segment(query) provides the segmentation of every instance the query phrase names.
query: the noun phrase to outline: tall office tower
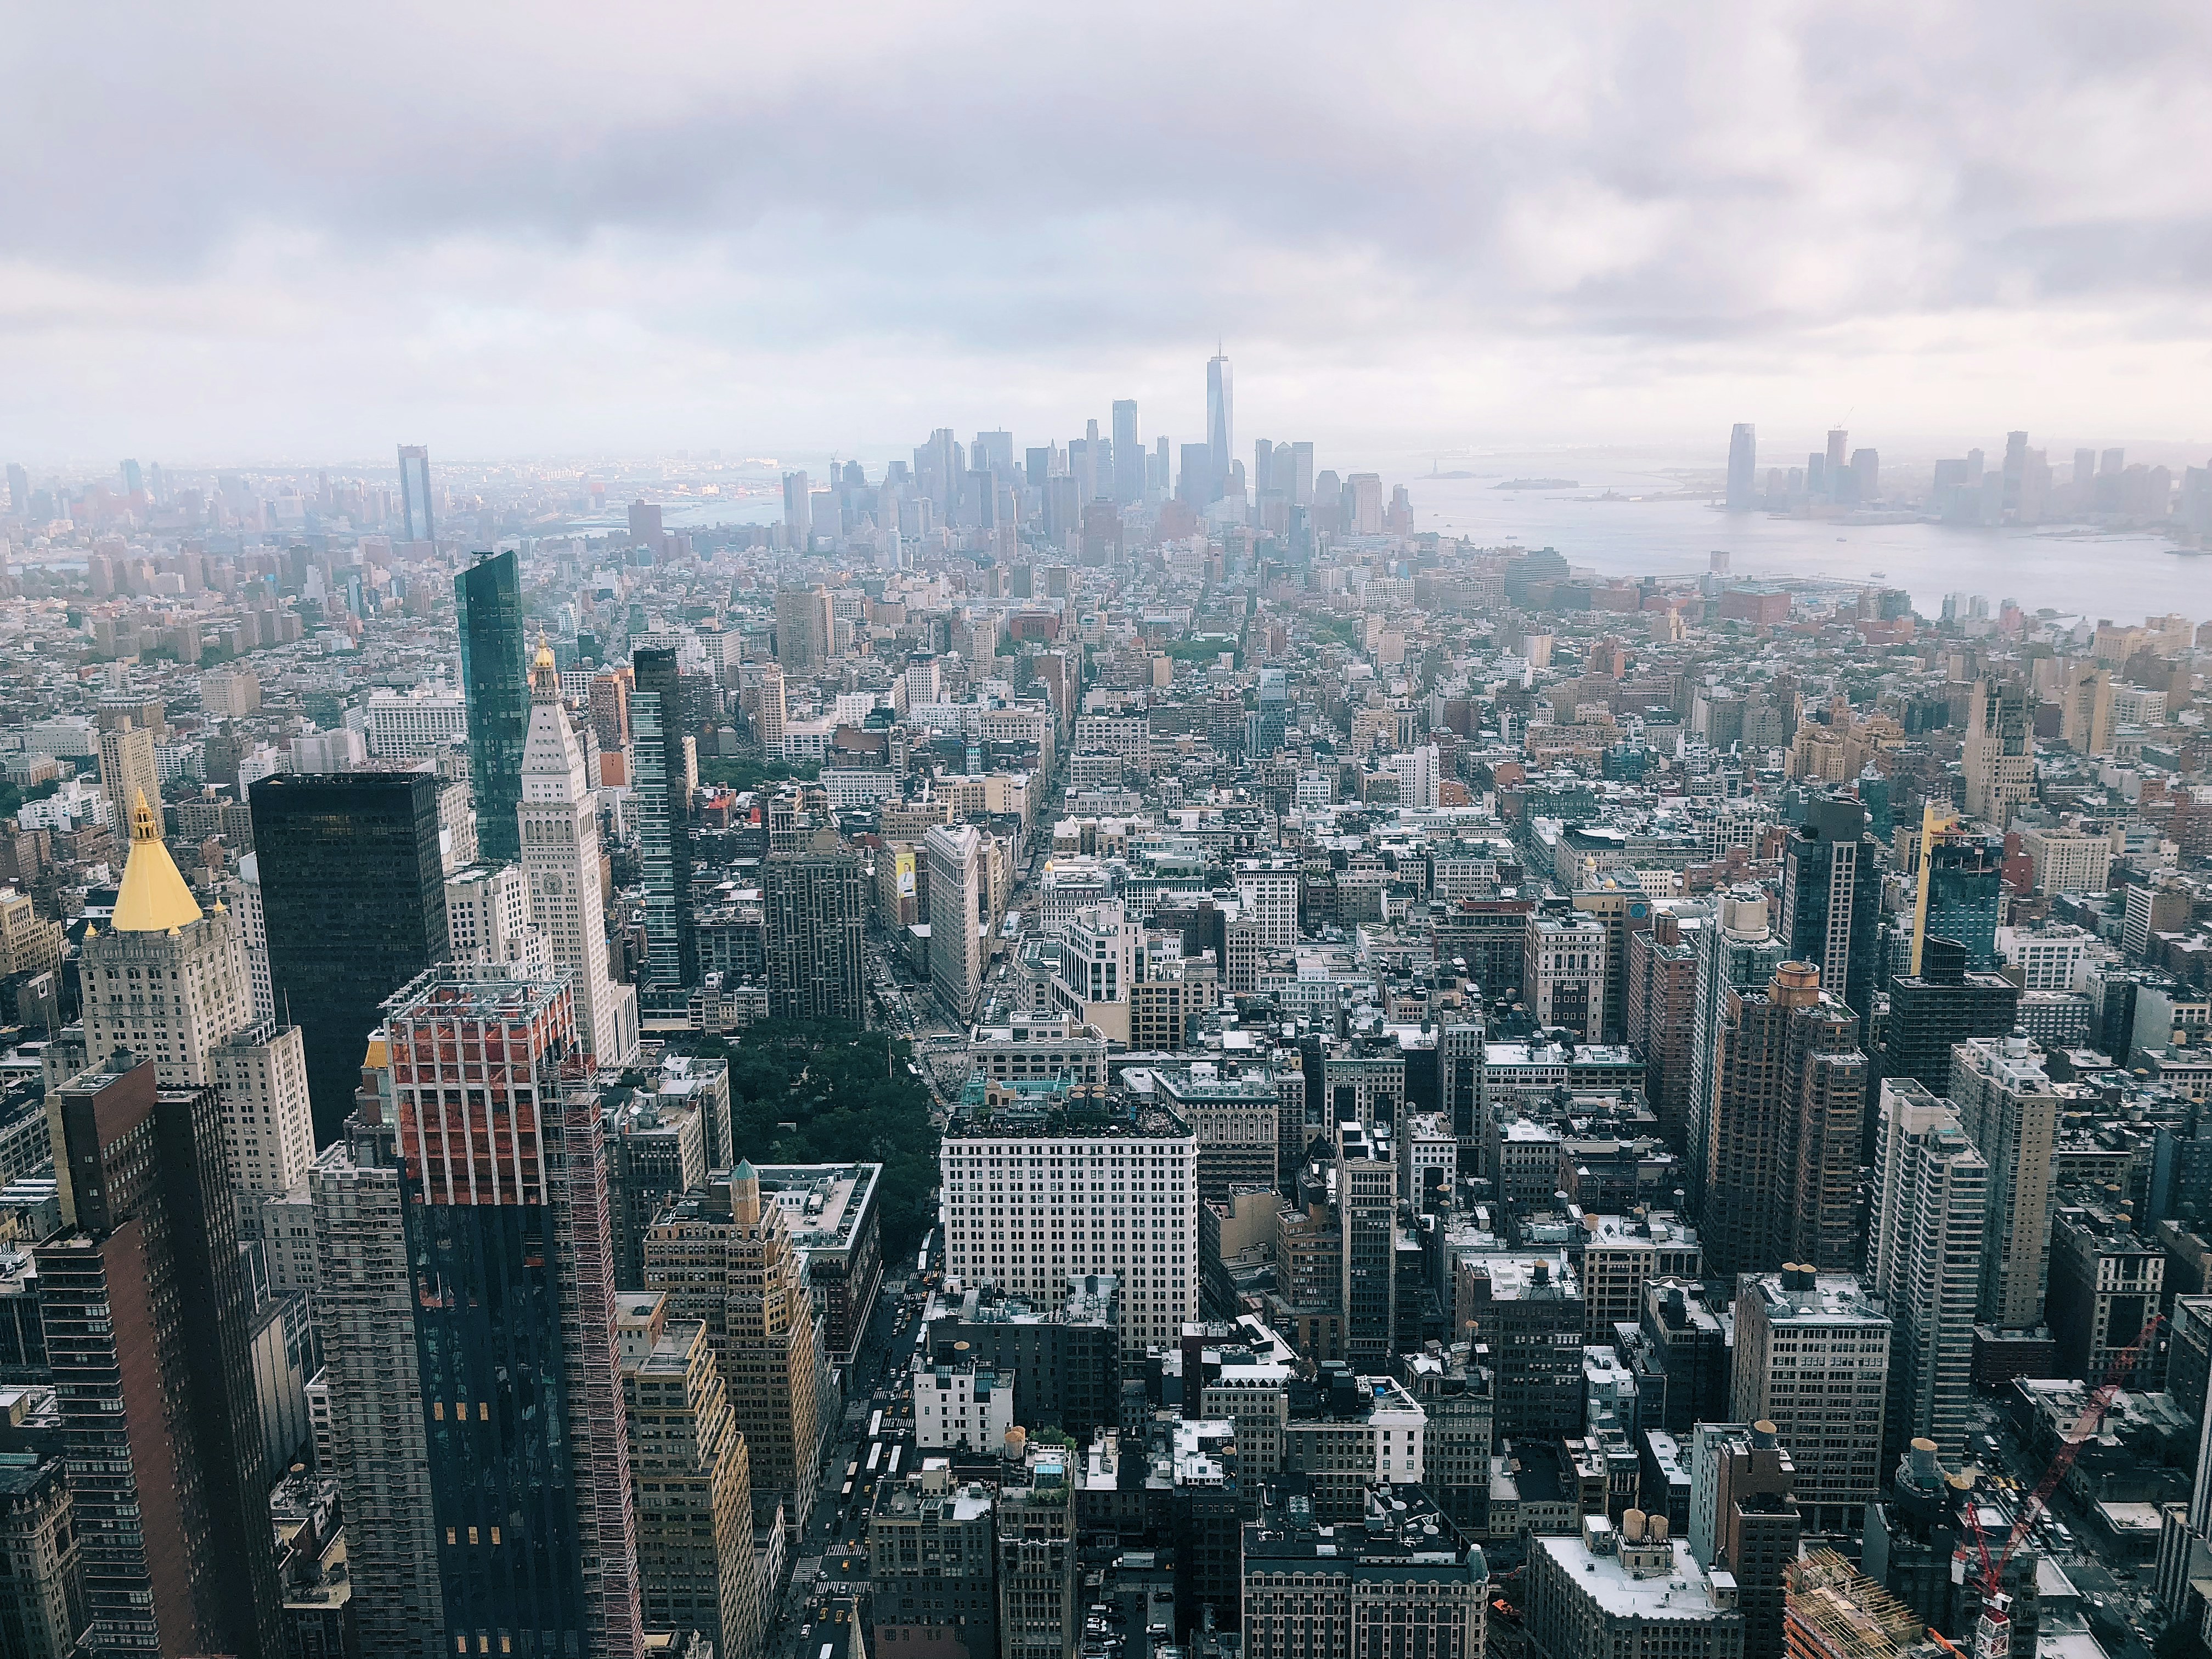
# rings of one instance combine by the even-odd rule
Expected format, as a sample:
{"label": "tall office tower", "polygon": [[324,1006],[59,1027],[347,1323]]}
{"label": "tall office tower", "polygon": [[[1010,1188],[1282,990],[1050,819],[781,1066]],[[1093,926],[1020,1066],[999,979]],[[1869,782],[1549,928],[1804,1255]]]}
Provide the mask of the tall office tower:
{"label": "tall office tower", "polygon": [[353,1103],[363,1049],[384,1000],[447,952],[448,944],[440,840],[439,779],[427,771],[270,775],[253,781],[249,793],[274,995],[280,1017],[300,1028],[318,1145],[332,1139]]}
{"label": "tall office tower", "polygon": [[100,781],[118,830],[131,820],[135,805],[143,799],[155,806],[158,830],[161,793],[153,732],[125,717],[119,726],[100,732],[98,739]]}
{"label": "tall office tower", "polygon": [[1912,1078],[1936,1094],[1948,1097],[1954,1046],[1978,1037],[2001,1038],[2014,1033],[2021,988],[2003,975],[1968,971],[1965,948],[1954,940],[1932,936],[1923,942],[1919,973],[1892,976],[1888,988],[1889,1012],[1883,1027],[1882,1074],[1888,1078]]}
{"label": "tall office tower", "polygon": [[2112,752],[2114,720],[2114,689],[2111,670],[2089,661],[2069,663],[2062,672],[2055,698],[2061,708],[2059,738],[2080,754],[2096,757]]}
{"label": "tall office tower", "polygon": [[996,1507],[999,1652],[1002,1659],[1074,1659],[1084,1624],[1072,1451],[1039,1444],[1028,1449],[1021,1469],[1010,1471],[999,1489]]}
{"label": "tall office tower", "polygon": [[372,1051],[345,1143],[325,1150],[311,1178],[333,1456],[346,1513],[356,1521],[348,1553],[364,1651],[387,1654],[514,1653],[641,1659],[642,1641],[597,1092],[579,1085],[574,1004],[565,984],[478,968],[425,972],[383,1004],[385,1041]]}
{"label": "tall office tower", "polygon": [[[865,898],[858,856],[833,845],[805,853],[772,854],[764,866],[763,897],[768,958],[770,1017],[781,1020],[839,1020],[862,1026],[866,1023],[866,974],[862,945]],[[817,836],[834,842],[834,833],[824,830]]]}
{"label": "tall office tower", "polygon": [[1892,1334],[1891,1320],[1853,1274],[1816,1273],[1799,1264],[1786,1264],[1778,1273],[1746,1273],[1738,1281],[1730,1410],[1736,1420],[1771,1422],[1796,1464],[1796,1496],[1808,1531],[1854,1531],[1880,1486],[1885,1401]]}
{"label": "tall office tower", "polygon": [[812,524],[811,481],[805,471],[785,472],[782,477],[784,510],[783,520],[790,547],[795,551],[805,552],[811,548],[814,528]]}
{"label": "tall office tower", "polygon": [[1730,511],[1748,511],[1764,504],[1764,492],[1759,489],[1756,479],[1756,442],[1754,424],[1747,422],[1733,425],[1730,437],[1726,479],[1726,505]]}
{"label": "tall office tower", "polygon": [[1344,1319],[1344,1354],[1358,1368],[1375,1372],[1397,1352],[1395,1249],[1396,1171],[1389,1145],[1355,1123],[1340,1127],[1336,1164],[1342,1282],[1338,1300]]}
{"label": "tall office tower", "polygon": [[1457,1338],[1488,1345],[1496,1376],[1494,1433],[1500,1438],[1547,1440],[1580,1433],[1583,1424],[1583,1344],[1587,1319],[1584,1299],[1563,1255],[1554,1259],[1523,1255],[1489,1257],[1462,1273],[1462,1283],[1455,1287]]}
{"label": "tall office tower", "polygon": [[401,445],[398,450],[404,538],[410,542],[432,542],[435,539],[427,447]]}
{"label": "tall office tower", "polygon": [[705,1191],[676,1200],[648,1231],[645,1248],[646,1288],[668,1292],[670,1318],[702,1320],[724,1380],[738,1431],[748,1445],[754,1489],[781,1495],[788,1536],[802,1535],[817,1491],[816,1474],[824,1425],[819,1420],[821,1334],[785,1212],[775,1202],[763,1203],[758,1175],[749,1161],[740,1161],[733,1171],[713,1177]]}
{"label": "tall office tower", "polygon": [[1873,502],[1879,499],[1879,452],[1873,447],[1863,447],[1852,452],[1850,465],[1856,500],[1863,504]]}
{"label": "tall office tower", "polygon": [[1949,1092],[1961,1127],[1985,1160],[1990,1170],[1978,1318],[2001,1329],[2024,1329],[2042,1323],[2050,1257],[2051,1219],[2054,1190],[2053,1152],[2062,1102],[2045,1069],[2042,1050],[2028,1038],[2009,1036],[1968,1040],[1954,1046],[1948,1074]]}
{"label": "tall office tower", "polygon": [[1689,1449],[1691,1490],[1688,1540],[1691,1555],[1706,1571],[1723,1571],[1734,1575],[1745,1620],[1744,1655],[1782,1655],[1785,1600],[1784,1575],[1798,1557],[1802,1521],[1794,1495],[1796,1468],[1771,1421],[1753,1424],[1704,1422],[1696,1425]]}
{"label": "tall office tower", "polygon": [[2021,507],[2023,480],[2027,469],[2027,431],[2020,430],[2008,433],[2002,469],[2002,508],[2007,514],[2015,513]]}
{"label": "tall office tower", "polygon": [[1036,1127],[955,1120],[939,1152],[947,1272],[969,1282],[990,1279],[1012,1292],[1058,1298],[1071,1275],[1113,1274],[1121,1286],[1121,1336],[1125,1347],[1176,1340],[1183,1321],[1197,1317],[1197,1142],[1192,1129],[1165,1108],[1143,1107],[1133,1119],[1097,1123],[1051,1118]]}
{"label": "tall office tower", "polygon": [[1870,1012],[1878,975],[1881,881],[1878,846],[1866,832],[1867,810],[1855,797],[1837,795],[1815,798],[1786,845],[1779,931],[1790,958],[1817,967],[1821,984],[1840,994],[1842,1000],[1863,1018]]}
{"label": "tall office tower", "polygon": [[916,1650],[949,1659],[997,1659],[996,1530],[992,1490],[984,1485],[953,1485],[945,1469],[884,1479],[867,1521],[872,1632],[881,1650],[902,1651],[908,1642],[928,1644]]}
{"label": "tall office tower", "polygon": [[964,1022],[973,1014],[981,994],[986,942],[981,933],[989,924],[981,834],[970,824],[933,825],[924,836],[922,849],[927,877],[932,948],[930,961],[933,985],[939,1000],[951,1014]]}
{"label": "tall office tower", "polygon": [[1917,972],[1928,936],[1949,939],[1964,947],[1967,968],[1984,970],[2000,965],[1994,939],[2002,905],[2004,847],[2001,838],[1952,833],[1923,836],[1919,854],[1921,865],[1914,922],[1912,969]]}
{"label": "tall office tower", "polygon": [[1206,445],[1210,483],[1206,501],[1218,501],[1226,495],[1231,462],[1234,455],[1232,365],[1220,350],[1206,364]]}
{"label": "tall office tower", "polygon": [[1817,972],[1803,962],[1786,962],[1764,992],[1729,992],[1717,1039],[1715,1104],[1706,1146],[1703,1231],[1709,1271],[1718,1276],[1755,1271],[1777,1260],[1803,1261],[1820,1268],[1840,1267],[1857,1258],[1853,1212],[1867,1071],[1865,1057],[1856,1047],[1857,1020],[1845,1006],[1820,989]]}
{"label": "tall office tower", "polygon": [[806,675],[820,672],[831,661],[834,653],[835,629],[832,600],[825,587],[780,587],[775,598],[776,655],[786,675]]}
{"label": "tall office tower", "polygon": [[1686,1177],[1691,1214],[1704,1213],[1705,1161],[1718,1080],[1717,1046],[1731,992],[1752,991],[1768,984],[1788,954],[1785,941],[1769,927],[1770,902],[1763,889],[1743,885],[1721,894],[1716,925],[1699,932],[1695,943],[1698,954],[1689,1059]]}
{"label": "tall office tower", "polygon": [[517,811],[522,870],[528,884],[531,915],[546,943],[554,971],[568,980],[574,1001],[579,1037],[600,1065],[623,1065],[636,1047],[637,1018],[635,988],[611,981],[601,890],[599,825],[585,756],[562,700],[558,675],[550,647],[541,640],[530,678],[531,705],[520,770],[521,793]]}
{"label": "tall office tower", "polygon": [[227,1185],[220,1109],[213,1087],[161,1088],[154,1063],[118,1052],[48,1097],[61,1226],[35,1249],[40,1314],[70,1477],[94,1653],[229,1653],[245,1659],[280,1659],[287,1652],[262,1474],[262,1434],[247,1337],[252,1302]]}
{"label": "tall office tower", "polygon": [[2027,688],[2020,683],[1984,678],[1976,681],[1969,691],[1967,728],[1961,747],[1961,767],[1965,787],[1965,810],[1967,816],[2004,829],[2014,810],[2033,799],[2035,785],[2031,698]]}
{"label": "tall office tower", "polygon": [[256,1017],[242,922],[220,903],[205,914],[194,900],[158,833],[152,810],[142,798],[133,813],[132,838],[115,909],[106,931],[88,926],[82,942],[81,983],[86,1051],[97,1060],[122,1049],[152,1060],[164,1088],[216,1086],[231,1183],[243,1232],[258,1237],[259,1203],[304,1179],[315,1151],[301,1033]]}
{"label": "tall office tower", "polygon": [[1948,1457],[1963,1455],[1972,1385],[1973,1333],[1980,1293],[1990,1166],[1966,1133],[1952,1106],[1907,1079],[1881,1084],[1875,1200],[1868,1253],[1868,1289],[1887,1303],[1894,1321],[1885,1462],[1916,1436],[1932,1439]]}
{"label": "tall office tower", "polygon": [[772,662],[760,666],[751,710],[755,731],[765,755],[772,758],[782,756],[787,711],[782,669]]}
{"label": "tall office tower", "polygon": [[20,514],[28,513],[31,492],[28,473],[23,466],[16,463],[9,463],[7,470],[10,510]]}
{"label": "tall office tower", "polygon": [[622,1385],[636,1495],[638,1571],[643,1620],[651,1630],[696,1631],[711,1643],[716,1659],[750,1659],[761,1648],[767,1618],[753,1533],[750,1456],[702,1321],[669,1319],[664,1294],[623,1292],[618,1296]]}
{"label": "tall office tower", "polygon": [[1115,400],[1112,405],[1112,451],[1115,501],[1123,506],[1142,503],[1146,492],[1146,451],[1139,438],[1137,403],[1131,399]]}
{"label": "tall office tower", "polygon": [[636,796],[648,951],[648,983],[666,995],[698,983],[696,940],[690,899],[694,862],[690,814],[691,768],[683,712],[685,702],[676,651],[672,647],[644,647],[633,653],[635,689],[631,697],[637,772]]}
{"label": "tall office tower", "polygon": [[1839,493],[1841,477],[1846,467],[1848,434],[1845,429],[1830,429],[1826,434],[1826,446],[1823,459],[1823,476],[1831,495]]}
{"label": "tall office tower", "polygon": [[488,863],[513,864],[520,855],[516,809],[521,797],[521,771],[531,712],[528,662],[516,553],[512,550],[480,557],[454,576],[454,589],[470,755],[470,779],[477,823],[478,857]]}

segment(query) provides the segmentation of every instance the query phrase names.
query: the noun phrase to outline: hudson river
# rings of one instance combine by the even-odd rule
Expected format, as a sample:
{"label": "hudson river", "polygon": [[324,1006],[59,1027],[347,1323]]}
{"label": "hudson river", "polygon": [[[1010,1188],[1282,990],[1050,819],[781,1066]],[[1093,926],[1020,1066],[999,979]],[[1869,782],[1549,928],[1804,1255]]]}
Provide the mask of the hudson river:
{"label": "hudson river", "polygon": [[[1721,512],[1698,500],[1590,500],[1607,489],[1621,496],[1672,495],[1678,481],[1555,458],[1506,473],[1486,456],[1468,467],[1488,477],[1457,479],[1386,472],[1385,487],[1402,482],[1411,495],[1417,529],[1463,535],[1485,545],[1553,546],[1572,566],[1589,567],[1603,575],[1689,574],[1705,571],[1711,550],[1728,550],[1734,576],[1821,577],[1881,584],[1907,590],[1922,616],[1936,617],[1947,592],[1985,595],[1992,609],[2014,598],[2031,614],[2041,608],[2124,622],[2175,611],[2199,622],[2212,615],[2212,556],[2177,555],[2163,537],[2049,526],[2035,530],[1988,530],[1915,523],[1858,526]],[[1573,489],[1499,489],[1499,478],[1573,477]]]}

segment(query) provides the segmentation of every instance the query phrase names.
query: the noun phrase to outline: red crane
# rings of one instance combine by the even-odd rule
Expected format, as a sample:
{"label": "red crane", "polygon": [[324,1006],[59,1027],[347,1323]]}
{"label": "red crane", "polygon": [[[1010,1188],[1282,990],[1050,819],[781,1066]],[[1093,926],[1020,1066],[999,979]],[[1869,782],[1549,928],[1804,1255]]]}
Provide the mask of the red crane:
{"label": "red crane", "polygon": [[1978,1581],[1984,1600],[1973,1644],[1976,1659],[1995,1659],[2008,1651],[2008,1596],[2001,1589],[2002,1571],[2087,1443],[2095,1434],[2105,1414],[2156,1335],[2165,1316],[2154,1312],[2130,1344],[2115,1358],[2034,1490],[2021,1504],[2004,1546],[1993,1564],[1977,1505],[1970,1498],[1966,1504],[1966,1516],[1979,1559]]}

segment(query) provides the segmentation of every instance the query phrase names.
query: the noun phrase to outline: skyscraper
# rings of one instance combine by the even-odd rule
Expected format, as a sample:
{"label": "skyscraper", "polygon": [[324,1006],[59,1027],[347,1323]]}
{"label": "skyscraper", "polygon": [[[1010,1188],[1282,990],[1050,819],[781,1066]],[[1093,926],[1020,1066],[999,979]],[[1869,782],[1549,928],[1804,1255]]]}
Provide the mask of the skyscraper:
{"label": "skyscraper", "polygon": [[637,769],[636,794],[648,954],[647,984],[648,994],[679,993],[698,981],[696,945],[690,896],[693,859],[690,819],[690,764],[685,749],[682,688],[676,650],[672,647],[646,647],[633,653],[635,689],[630,700]]}
{"label": "skyscraper", "polygon": [[2004,829],[2014,810],[2033,798],[2035,774],[2031,698],[2024,684],[1984,678],[1976,681],[1968,693],[1968,724],[1961,746],[1961,767],[1965,785],[1965,809],[1967,816]]}
{"label": "skyscraper", "polygon": [[1226,495],[1231,462],[1235,454],[1233,424],[1233,380],[1231,361],[1219,350],[1207,363],[1206,389],[1207,403],[1206,446],[1211,482],[1207,501],[1218,501]]}
{"label": "skyscraper", "polygon": [[1863,1019],[1869,1012],[1877,978],[1880,900],[1879,848],[1865,832],[1867,816],[1863,805],[1852,796],[1837,795],[1814,799],[1786,847],[1779,930],[1790,958],[1816,966],[1821,984],[1835,993]]}
{"label": "skyscraper", "polygon": [[427,447],[401,445],[398,450],[404,536],[409,542],[434,542]]}
{"label": "skyscraper", "polygon": [[764,864],[763,893],[771,1018],[796,1020],[841,1020],[858,1025],[866,1024],[866,976],[862,943],[865,901],[858,856],[835,845],[833,832],[821,832],[833,844],[802,853],[772,854]]}
{"label": "skyscraper", "polygon": [[831,660],[835,647],[835,627],[831,599],[825,588],[817,586],[779,588],[775,599],[777,657],[786,675],[805,675],[818,672]]}
{"label": "skyscraper", "polygon": [[649,1231],[644,1245],[647,1289],[667,1291],[670,1318],[702,1321],[750,1455],[754,1489],[781,1495],[787,1534],[802,1534],[817,1492],[816,1472],[821,1445],[818,1372],[823,1362],[820,1330],[782,1206],[763,1200],[758,1175],[748,1160],[713,1180],[705,1193],[689,1194],[669,1207]]}
{"label": "skyscraper", "polygon": [[2042,1050],[2027,1037],[1970,1039],[1953,1048],[1948,1088],[1961,1127],[1989,1164],[1987,1222],[1984,1228],[1978,1318],[2000,1328],[2025,1329],[2042,1322],[2051,1247],[2050,1218],[2054,1185],[2053,1153],[2062,1101],[2045,1069]]}
{"label": "skyscraper", "polygon": [[1769,927],[1770,902],[1763,889],[1743,885],[1721,895],[1716,924],[1695,936],[1698,961],[1689,1054],[1687,1194],[1693,1216],[1704,1213],[1705,1158],[1717,1085],[1717,1043],[1730,992],[1753,990],[1767,984],[1787,953],[1784,943]]}
{"label": "skyscraper", "polygon": [[241,1230],[257,1237],[261,1199],[288,1190],[305,1176],[315,1150],[301,1032],[263,1019],[255,1012],[242,920],[220,903],[205,913],[194,900],[156,830],[152,811],[142,799],[134,811],[131,849],[114,912],[105,931],[88,926],[83,938],[81,980],[87,1053],[99,1058],[125,1049],[155,1062],[158,1081],[166,1088],[217,1086],[222,1137]]}
{"label": "skyscraper", "polygon": [[274,998],[280,1019],[300,1026],[319,1144],[334,1137],[353,1103],[365,1042],[377,1024],[381,1001],[447,952],[448,939],[440,835],[438,778],[428,770],[270,775],[252,784],[250,800]]}
{"label": "skyscraper", "polygon": [[2014,1033],[2021,988],[2002,975],[1967,970],[1966,948],[1955,941],[1932,935],[1923,942],[1919,973],[1893,975],[1888,986],[1889,1013],[1882,1031],[1883,1076],[1917,1079],[1933,1093],[1948,1097],[1954,1046],[1975,1038],[2002,1038]]}
{"label": "skyscraper", "polygon": [[118,726],[101,731],[98,738],[100,780],[118,831],[132,823],[134,807],[141,799],[153,805],[156,834],[161,834],[160,808],[161,800],[153,732],[125,717]]}
{"label": "skyscraper", "polygon": [[1998,965],[1995,939],[2002,901],[2003,844],[1998,838],[1966,836],[1939,826],[1931,808],[1924,816],[1910,969],[1917,974],[1928,936],[1947,938],[1964,946],[1968,968],[1984,970]]}
{"label": "skyscraper", "polygon": [[1756,441],[1753,423],[1735,423],[1731,431],[1727,471],[1726,505],[1730,511],[1750,511],[1763,503],[1763,494],[1756,484]]}
{"label": "skyscraper", "polygon": [[623,1394],[632,1450],[632,1477],[641,1490],[637,1509],[639,1575],[643,1619],[651,1629],[696,1630],[708,1639],[718,1659],[749,1659],[759,1650],[766,1621],[760,1571],[754,1547],[749,1449],[737,1423],[702,1320],[669,1320],[665,1294],[625,1292],[618,1296]]}
{"label": "skyscraper", "polygon": [[795,550],[805,552],[810,548],[812,536],[811,482],[807,472],[799,471],[783,474],[784,520],[790,546]]}
{"label": "skyscraper", "polygon": [[526,637],[516,553],[512,550],[481,556],[453,578],[470,754],[470,777],[476,816],[479,859],[489,864],[514,863],[520,854],[516,810],[521,797],[521,771],[531,712]]}
{"label": "skyscraper", "polygon": [[1112,404],[1112,458],[1115,500],[1122,506],[1141,503],[1145,497],[1146,475],[1146,454],[1139,437],[1137,403],[1133,400],[1120,399]]}
{"label": "skyscraper", "polygon": [[611,981],[600,885],[601,852],[598,814],[587,777],[586,761],[562,701],[557,671],[550,648],[542,640],[531,673],[529,718],[520,771],[520,854],[529,887],[532,915],[545,938],[555,969],[568,980],[574,998],[579,1037],[602,1066],[625,1064],[638,1040],[635,988]]}
{"label": "skyscraper", "polygon": [[1972,1388],[1973,1330],[1980,1291],[1989,1165],[1965,1132],[1953,1107],[1910,1079],[1884,1080],[1881,1091],[1876,1196],[1868,1254],[1868,1289],[1886,1300],[1894,1319],[1886,1457],[1917,1436],[1933,1439],[1947,1457],[1962,1455]]}
{"label": "skyscraper", "polygon": [[572,1000],[564,983],[462,968],[422,975],[384,1004],[383,1065],[368,1075],[344,1144],[327,1150],[312,1177],[334,1457],[346,1512],[357,1522],[348,1548],[365,1652],[421,1656],[504,1652],[635,1659],[642,1653],[627,1434],[620,1390],[599,1100],[571,1075],[577,1054]]}
{"label": "skyscraper", "polygon": [[247,1341],[251,1297],[227,1184],[219,1104],[213,1087],[161,1089],[154,1062],[118,1052],[64,1086],[49,1101],[61,1226],[33,1251],[48,1361],[66,1449],[94,1653],[229,1653],[245,1659],[280,1659],[287,1652],[262,1474],[261,1429]]}
{"label": "skyscraper", "polygon": [[1801,1260],[1820,1267],[1841,1267],[1857,1257],[1854,1206],[1866,1077],[1866,1060],[1855,1045],[1858,1022],[1845,1006],[1820,989],[1818,972],[1803,962],[1785,962],[1765,991],[1730,991],[1717,1040],[1715,1103],[1705,1148],[1703,1233],[1709,1270],[1723,1275],[1757,1270],[1771,1261]]}
{"label": "skyscraper", "polygon": [[924,836],[923,851],[927,875],[932,945],[930,966],[933,985],[940,1001],[956,1018],[964,1021],[973,1013],[981,989],[985,946],[979,930],[988,923],[981,835],[971,824],[933,825]]}

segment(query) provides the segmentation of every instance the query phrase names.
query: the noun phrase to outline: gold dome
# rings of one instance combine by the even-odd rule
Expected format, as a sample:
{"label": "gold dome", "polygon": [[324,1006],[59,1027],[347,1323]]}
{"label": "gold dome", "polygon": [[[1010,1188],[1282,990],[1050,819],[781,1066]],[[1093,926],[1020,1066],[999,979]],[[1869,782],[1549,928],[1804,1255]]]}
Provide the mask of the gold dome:
{"label": "gold dome", "polygon": [[131,846],[110,931],[173,933],[202,918],[202,912],[161,839],[155,813],[140,790],[133,807]]}

